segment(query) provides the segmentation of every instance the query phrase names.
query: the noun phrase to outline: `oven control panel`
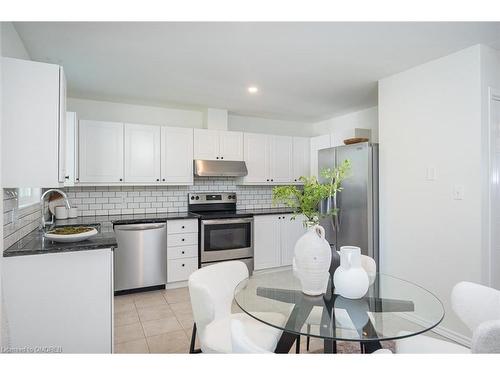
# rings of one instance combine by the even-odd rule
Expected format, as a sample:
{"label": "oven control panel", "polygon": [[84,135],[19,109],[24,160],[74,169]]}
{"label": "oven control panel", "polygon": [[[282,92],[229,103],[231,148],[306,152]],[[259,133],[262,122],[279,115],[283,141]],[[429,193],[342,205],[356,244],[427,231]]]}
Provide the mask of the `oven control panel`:
{"label": "oven control panel", "polygon": [[195,204],[205,204],[228,203],[236,203],[237,200],[236,193],[232,192],[226,192],[222,193],[188,193],[188,202],[190,205]]}

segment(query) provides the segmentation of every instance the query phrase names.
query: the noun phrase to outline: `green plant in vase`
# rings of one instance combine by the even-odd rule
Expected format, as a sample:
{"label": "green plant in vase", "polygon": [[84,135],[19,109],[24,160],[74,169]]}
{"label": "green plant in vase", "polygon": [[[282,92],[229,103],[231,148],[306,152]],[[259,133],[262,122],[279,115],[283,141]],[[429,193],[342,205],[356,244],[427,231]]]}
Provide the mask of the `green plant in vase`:
{"label": "green plant in vase", "polygon": [[302,187],[292,186],[276,186],[273,190],[273,203],[280,203],[294,209],[294,213],[293,218],[300,214],[306,217],[304,224],[307,228],[318,224],[322,218],[336,215],[336,209],[332,208],[325,212],[320,213],[319,206],[322,201],[334,197],[342,188],[342,183],[348,176],[351,166],[350,160],[345,160],[342,164],[335,168],[326,168],[320,171],[320,175],[327,181],[321,184],[315,176],[307,177],[300,177],[300,181],[304,183]]}

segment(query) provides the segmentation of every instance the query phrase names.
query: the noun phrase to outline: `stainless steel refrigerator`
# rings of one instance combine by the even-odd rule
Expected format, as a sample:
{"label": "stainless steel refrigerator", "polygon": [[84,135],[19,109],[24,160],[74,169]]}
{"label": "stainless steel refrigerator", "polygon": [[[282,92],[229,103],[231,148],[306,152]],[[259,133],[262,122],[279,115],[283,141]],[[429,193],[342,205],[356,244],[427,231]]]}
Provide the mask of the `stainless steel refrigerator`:
{"label": "stainless steel refrigerator", "polygon": [[327,240],[339,250],[341,246],[357,246],[361,248],[362,253],[371,257],[379,264],[379,229],[378,188],[378,144],[360,143],[351,145],[341,146],[318,151],[318,172],[319,180],[324,181],[319,172],[324,168],[333,168],[340,164],[347,159],[351,161],[351,170],[349,176],[342,184],[343,190],[337,194],[336,198],[324,203],[322,209],[325,210],[332,207],[338,207],[338,216],[332,219],[328,218],[322,220],[321,225],[325,228]]}

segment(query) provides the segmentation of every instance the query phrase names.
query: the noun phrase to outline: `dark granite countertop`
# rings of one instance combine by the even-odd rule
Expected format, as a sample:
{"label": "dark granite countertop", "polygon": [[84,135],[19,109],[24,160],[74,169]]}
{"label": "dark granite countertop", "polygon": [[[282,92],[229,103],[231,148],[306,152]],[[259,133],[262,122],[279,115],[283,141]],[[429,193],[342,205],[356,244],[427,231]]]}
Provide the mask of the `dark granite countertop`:
{"label": "dark granite countertop", "polygon": [[84,241],[78,242],[63,243],[50,241],[45,239],[42,232],[38,229],[33,231],[14,244],[3,252],[3,256],[6,257],[55,253],[82,251],[102,249],[111,248],[115,248],[117,245],[116,239],[113,232],[107,232],[99,231],[99,233],[93,237]]}
{"label": "dark granite countertop", "polygon": [[[99,226],[99,234],[87,240],[81,242],[61,243],[45,240],[42,233],[38,229],[32,232],[2,252],[4,257],[41,254],[80,251],[109,248],[113,248],[117,246],[116,240],[113,230],[113,225],[125,224],[144,223],[162,222],[175,219],[197,219],[198,215],[187,212],[173,213],[141,214],[119,215],[85,216],[74,219],[56,220],[56,226],[65,225],[95,225]],[[262,209],[242,209],[236,211],[236,215],[249,216],[277,214],[286,214],[294,212],[289,208],[264,208]]]}

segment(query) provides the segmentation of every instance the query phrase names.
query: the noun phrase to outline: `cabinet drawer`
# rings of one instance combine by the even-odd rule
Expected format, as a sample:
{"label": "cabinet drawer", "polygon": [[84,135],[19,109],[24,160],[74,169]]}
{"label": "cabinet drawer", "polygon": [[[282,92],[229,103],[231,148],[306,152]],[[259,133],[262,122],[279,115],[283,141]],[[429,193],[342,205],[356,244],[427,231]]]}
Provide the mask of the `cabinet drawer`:
{"label": "cabinet drawer", "polygon": [[170,234],[187,233],[194,232],[198,233],[198,220],[196,219],[191,219],[187,220],[168,220],[167,223],[167,233]]}
{"label": "cabinet drawer", "polygon": [[198,246],[196,245],[190,245],[190,246],[168,247],[167,252],[167,259],[175,259],[184,258],[197,257],[198,255]]}
{"label": "cabinet drawer", "polygon": [[190,274],[198,269],[198,257],[191,257],[193,258],[177,259],[167,260],[167,282],[175,282],[188,280]]}
{"label": "cabinet drawer", "polygon": [[198,233],[185,233],[181,234],[169,234],[167,238],[167,246],[170,247],[182,246],[193,245],[197,245],[198,243]]}

